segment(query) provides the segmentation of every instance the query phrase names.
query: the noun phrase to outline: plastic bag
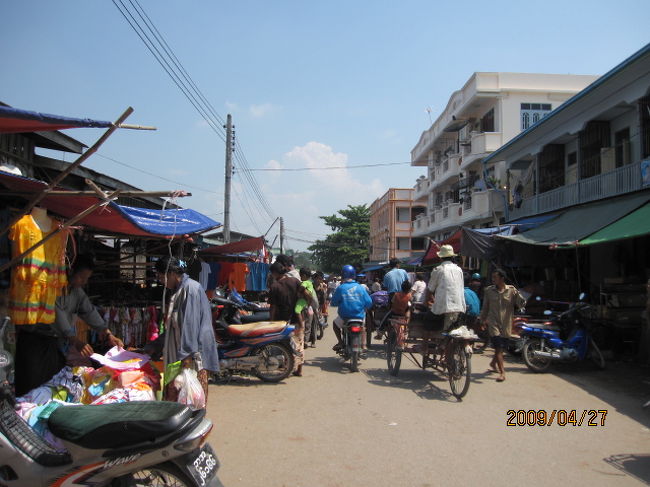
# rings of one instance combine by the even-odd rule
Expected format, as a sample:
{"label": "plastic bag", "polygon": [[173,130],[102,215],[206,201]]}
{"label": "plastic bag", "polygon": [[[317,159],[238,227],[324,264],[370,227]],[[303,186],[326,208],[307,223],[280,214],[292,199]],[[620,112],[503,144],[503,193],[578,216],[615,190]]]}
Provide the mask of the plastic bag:
{"label": "plastic bag", "polygon": [[178,390],[178,397],[177,401],[182,404],[188,405],[195,409],[201,409],[206,407],[206,399],[204,391],[198,379],[197,373],[194,369],[184,368],[182,370],[174,380],[174,385]]}

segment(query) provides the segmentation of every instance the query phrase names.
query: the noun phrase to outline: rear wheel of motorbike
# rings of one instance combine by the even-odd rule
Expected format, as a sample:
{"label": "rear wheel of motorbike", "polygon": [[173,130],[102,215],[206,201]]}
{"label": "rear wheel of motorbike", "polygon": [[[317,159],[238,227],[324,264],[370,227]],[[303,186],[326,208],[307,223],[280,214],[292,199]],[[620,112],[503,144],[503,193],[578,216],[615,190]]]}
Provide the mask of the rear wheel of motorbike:
{"label": "rear wheel of motorbike", "polygon": [[388,332],[388,336],[386,342],[386,351],[387,363],[389,374],[393,376],[397,376],[401,365],[402,351],[397,349],[397,335],[394,329],[392,329]]}
{"label": "rear wheel of motorbike", "polygon": [[126,485],[159,487],[192,487],[196,483],[191,479],[177,467],[170,463],[162,463],[130,474],[124,477],[127,483]]}
{"label": "rear wheel of motorbike", "polygon": [[601,370],[605,369],[605,361],[601,351],[594,341],[590,338],[589,345],[589,349],[588,351],[589,359]]}
{"label": "rear wheel of motorbike", "polygon": [[459,400],[466,395],[470,385],[471,369],[471,355],[466,352],[464,343],[459,342],[454,344],[451,354],[448,358],[447,366],[448,378],[453,395]]}
{"label": "rear wheel of motorbike", "polygon": [[351,372],[358,372],[359,370],[359,358],[360,354],[358,351],[354,351],[351,353],[350,362],[350,368]]}
{"label": "rear wheel of motorbike", "polygon": [[537,339],[529,339],[523,347],[522,354],[524,361],[529,369],[538,373],[545,372],[548,368],[550,366],[551,360],[546,358],[535,356],[534,351],[544,351],[541,340]]}
{"label": "rear wheel of motorbike", "polygon": [[273,343],[263,346],[256,354],[261,358],[262,362],[254,371],[255,376],[266,382],[278,382],[288,377],[294,369],[294,358],[292,350],[284,344],[280,343]]}

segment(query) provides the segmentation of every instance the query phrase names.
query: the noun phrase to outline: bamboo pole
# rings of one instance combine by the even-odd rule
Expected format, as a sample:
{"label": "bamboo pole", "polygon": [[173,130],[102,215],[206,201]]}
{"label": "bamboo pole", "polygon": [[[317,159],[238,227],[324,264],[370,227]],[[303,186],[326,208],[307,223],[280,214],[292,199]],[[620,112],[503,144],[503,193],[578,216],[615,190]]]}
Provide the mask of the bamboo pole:
{"label": "bamboo pole", "polygon": [[[19,262],[27,255],[37,248],[41,246],[63,230],[68,228],[101,206],[105,204],[105,201],[98,201],[98,202],[61,225],[56,229],[50,233],[40,241],[38,242],[21,254],[12,259],[8,262],[0,267],[0,273]],[[116,190],[105,197],[108,199],[115,197],[120,194],[120,190]]]}
{"label": "bamboo pole", "polygon": [[99,147],[106,141],[125,119],[134,111],[132,107],[128,107],[113,125],[106,130],[104,134],[85,152],[74,162],[54,178],[43,191],[33,197],[18,215],[0,232],[0,236],[4,234],[17,222],[25,215],[31,211],[34,207],[48,195],[49,191],[53,190],[64,178],[85,161],[89,157],[96,152]]}
{"label": "bamboo pole", "polygon": [[[172,191],[122,191],[119,196],[121,197],[181,197],[192,196],[192,193],[176,194]],[[74,190],[53,190],[48,192],[48,196],[96,196],[96,192],[92,191]],[[18,191],[14,192],[8,191],[2,191],[2,195],[9,196],[28,196],[34,194],[29,192],[22,192]]]}

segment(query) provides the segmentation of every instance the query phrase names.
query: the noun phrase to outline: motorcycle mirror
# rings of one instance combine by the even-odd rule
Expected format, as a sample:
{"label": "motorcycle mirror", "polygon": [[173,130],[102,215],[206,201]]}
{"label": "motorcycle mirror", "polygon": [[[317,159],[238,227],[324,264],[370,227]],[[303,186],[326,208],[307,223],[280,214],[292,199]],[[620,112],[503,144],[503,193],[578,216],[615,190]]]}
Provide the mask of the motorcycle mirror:
{"label": "motorcycle mirror", "polygon": [[545,310],[543,314],[546,316],[548,316],[552,315],[552,311],[550,310]]}

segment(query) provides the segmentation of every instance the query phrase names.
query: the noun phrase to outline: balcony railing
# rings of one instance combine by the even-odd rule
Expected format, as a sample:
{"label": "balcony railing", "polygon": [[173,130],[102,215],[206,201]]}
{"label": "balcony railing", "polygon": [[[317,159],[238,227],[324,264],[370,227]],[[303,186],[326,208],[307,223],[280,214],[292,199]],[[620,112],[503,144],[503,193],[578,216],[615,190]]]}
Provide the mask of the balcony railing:
{"label": "balcony railing", "polygon": [[513,220],[532,215],[545,213],[576,205],[627,193],[641,189],[641,174],[640,161],[616,169],[609,172],[588,178],[523,200],[521,206],[510,211],[509,220]]}

